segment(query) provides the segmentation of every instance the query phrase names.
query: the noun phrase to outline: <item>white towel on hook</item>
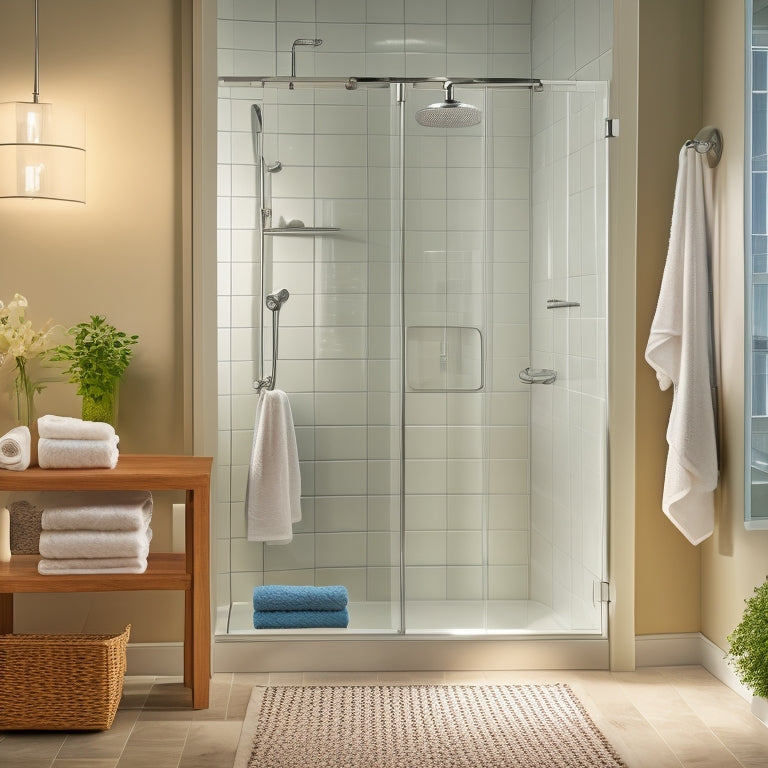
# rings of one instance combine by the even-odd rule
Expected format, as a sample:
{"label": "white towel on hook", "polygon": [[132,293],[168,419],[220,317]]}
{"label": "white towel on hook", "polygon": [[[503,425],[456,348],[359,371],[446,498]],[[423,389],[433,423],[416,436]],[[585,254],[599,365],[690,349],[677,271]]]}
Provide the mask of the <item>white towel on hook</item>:
{"label": "white towel on hook", "polygon": [[705,155],[685,146],[680,151],[669,247],[656,311],[645,354],[646,360],[655,369],[661,390],[674,386],[673,402],[666,437],[669,446],[662,503],[662,510],[692,544],[696,545],[712,534],[714,529],[714,493],[718,480],[716,433],[710,377],[710,309],[708,293],[708,268],[712,215],[712,179]]}
{"label": "white towel on hook", "polygon": [[301,486],[298,455],[294,425],[288,396],[281,390],[262,390],[257,403],[253,441],[246,493],[247,539],[251,541],[262,541],[276,543],[287,543],[291,541],[293,535],[292,524],[301,520],[301,510],[300,506]]}

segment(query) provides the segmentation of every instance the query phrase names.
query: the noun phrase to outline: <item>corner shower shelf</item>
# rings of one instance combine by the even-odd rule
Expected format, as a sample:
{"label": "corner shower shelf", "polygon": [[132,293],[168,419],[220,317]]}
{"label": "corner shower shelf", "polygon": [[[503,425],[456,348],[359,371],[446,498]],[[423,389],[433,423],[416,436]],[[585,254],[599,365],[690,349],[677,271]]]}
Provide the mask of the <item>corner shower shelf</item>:
{"label": "corner shower shelf", "polygon": [[264,235],[271,235],[269,236],[280,235],[298,236],[305,235],[316,235],[340,231],[340,227],[275,227],[264,229]]}

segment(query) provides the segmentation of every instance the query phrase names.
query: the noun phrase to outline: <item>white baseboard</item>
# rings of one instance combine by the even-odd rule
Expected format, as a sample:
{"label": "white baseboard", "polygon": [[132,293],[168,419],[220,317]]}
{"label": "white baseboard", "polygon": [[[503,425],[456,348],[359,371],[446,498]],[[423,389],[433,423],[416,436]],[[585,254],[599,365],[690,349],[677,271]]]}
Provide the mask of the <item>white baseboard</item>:
{"label": "white baseboard", "polygon": [[694,665],[701,665],[715,677],[749,702],[752,698],[751,692],[740,683],[726,659],[726,653],[713,642],[700,633],[687,633],[683,634],[655,635],[637,636],[635,642],[636,667]]}
{"label": "white baseboard", "polygon": [[635,667],[692,665],[701,663],[701,645],[702,635],[698,633],[680,633],[674,634],[643,635],[635,637]]}
{"label": "white baseboard", "polygon": [[[233,640],[229,638],[216,638],[213,650],[214,672],[241,672],[307,670],[350,671],[379,670],[388,671],[415,669],[608,669],[608,641],[565,639],[542,641],[510,640],[506,641],[406,640],[402,638],[336,642],[288,641],[272,642]],[[725,658],[725,652],[700,633],[637,636],[635,642],[636,667],[701,665],[715,677],[748,701],[752,699],[751,692],[740,683]],[[183,676],[183,642],[166,643],[129,643],[127,650],[127,675]]]}

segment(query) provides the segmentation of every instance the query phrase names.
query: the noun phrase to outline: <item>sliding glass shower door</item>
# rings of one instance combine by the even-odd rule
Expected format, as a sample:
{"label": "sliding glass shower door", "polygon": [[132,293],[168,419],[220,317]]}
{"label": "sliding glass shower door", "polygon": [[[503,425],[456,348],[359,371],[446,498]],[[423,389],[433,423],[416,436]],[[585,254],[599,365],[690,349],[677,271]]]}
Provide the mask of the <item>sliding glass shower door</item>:
{"label": "sliding glass shower door", "polygon": [[[420,125],[415,113],[445,97],[440,83],[379,84],[353,89],[301,82],[232,90],[220,174],[231,191],[220,238],[220,289],[221,451],[229,460],[225,517],[219,517],[219,601],[228,633],[253,633],[251,595],[256,584],[345,584],[350,595],[350,633],[601,633],[604,610],[597,600],[605,559],[605,147],[601,132],[606,97],[603,84],[547,86],[540,92],[508,87],[456,86],[453,97],[480,110],[480,123],[456,128]],[[278,388],[287,391],[293,411],[302,476],[302,518],[286,546],[247,541],[243,505],[257,397],[252,382],[272,370],[272,315],[263,298],[283,288],[291,295],[279,312]],[[525,384],[517,374],[528,367],[557,372],[553,384]],[[257,141],[251,119],[255,103],[262,118]],[[570,304],[550,310],[549,298]]]}

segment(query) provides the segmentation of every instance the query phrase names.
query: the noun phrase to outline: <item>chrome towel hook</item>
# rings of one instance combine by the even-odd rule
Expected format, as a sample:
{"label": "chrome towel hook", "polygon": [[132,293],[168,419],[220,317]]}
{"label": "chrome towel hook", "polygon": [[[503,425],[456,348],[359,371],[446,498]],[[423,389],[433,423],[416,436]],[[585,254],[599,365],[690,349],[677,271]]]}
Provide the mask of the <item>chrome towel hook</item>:
{"label": "chrome towel hook", "polygon": [[716,167],[720,161],[722,155],[723,145],[722,135],[719,129],[713,126],[704,126],[696,135],[693,140],[688,140],[685,145],[687,147],[693,147],[698,152],[702,154],[706,154],[709,167],[712,168]]}

